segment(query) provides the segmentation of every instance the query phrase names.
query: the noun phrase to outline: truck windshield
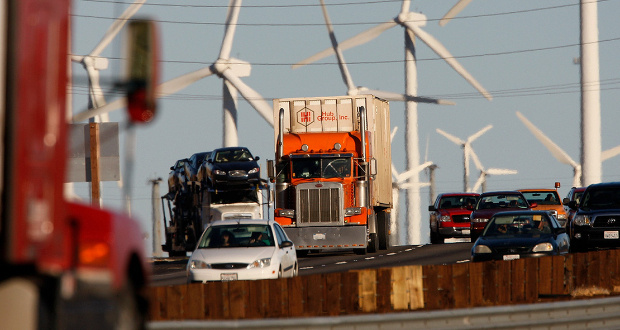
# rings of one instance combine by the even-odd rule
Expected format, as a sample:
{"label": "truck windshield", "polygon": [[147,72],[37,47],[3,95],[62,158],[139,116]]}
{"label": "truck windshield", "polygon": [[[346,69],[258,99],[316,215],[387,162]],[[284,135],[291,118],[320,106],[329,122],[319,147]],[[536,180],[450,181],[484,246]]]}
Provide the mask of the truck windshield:
{"label": "truck windshield", "polygon": [[351,176],[351,158],[347,157],[338,157],[334,158],[321,158],[295,159],[293,162],[293,178],[342,178]]}
{"label": "truck windshield", "polygon": [[588,189],[583,196],[582,202],[580,208],[586,210],[609,209],[620,209],[620,187],[606,187],[604,188]]}

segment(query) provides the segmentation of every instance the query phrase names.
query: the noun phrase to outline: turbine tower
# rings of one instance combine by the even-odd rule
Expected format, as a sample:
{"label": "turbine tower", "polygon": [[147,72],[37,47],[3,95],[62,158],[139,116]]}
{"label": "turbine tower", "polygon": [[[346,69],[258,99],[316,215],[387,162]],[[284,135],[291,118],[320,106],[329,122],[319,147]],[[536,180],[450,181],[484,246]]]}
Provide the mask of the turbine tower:
{"label": "turbine tower", "polygon": [[481,136],[493,127],[492,125],[488,125],[483,128],[477,132],[467,138],[467,140],[463,140],[440,129],[436,129],[437,133],[441,134],[449,140],[457,145],[461,146],[463,149],[463,164],[464,168],[463,185],[463,191],[466,192],[470,191],[469,184],[469,158],[471,154],[471,143]]}
{"label": "turbine tower", "polygon": [[[339,44],[339,49],[344,50],[367,42],[377,37],[383,32],[395,26],[400,25],[405,29],[405,95],[417,96],[417,75],[414,40],[416,36],[428,46],[479,91],[482,95],[491,100],[491,95],[471,76],[439,41],[420,28],[426,24],[426,16],[419,13],[410,12],[410,0],[403,0],[400,13],[390,21],[381,24],[357,35]],[[421,237],[420,229],[428,226],[422,223],[420,208],[421,204],[419,190],[420,186],[419,174],[415,173],[410,178],[411,189],[407,191],[408,244],[415,244],[426,243],[429,237]],[[414,170],[419,164],[418,126],[417,113],[417,103],[409,100],[406,103],[406,140],[405,144],[407,159],[407,170]],[[329,48],[310,57],[298,63],[297,65],[305,65],[321,59],[334,53],[333,48]]]}
{"label": "turbine tower", "polygon": [[517,170],[492,168],[485,169],[474,150],[473,147],[470,147],[471,158],[476,166],[480,172],[480,176],[474,185],[469,192],[477,192],[481,187],[481,192],[483,193],[487,191],[486,186],[486,180],[487,176],[492,175],[514,175],[518,173]]}
{"label": "turbine tower", "polygon": [[[177,77],[159,85],[158,97],[160,98],[177,92],[199,80],[215,74],[223,79],[223,113],[224,117],[223,140],[223,146],[234,146],[238,145],[237,122],[237,106],[236,99],[238,91],[254,109],[273,127],[273,110],[260,94],[244,83],[240,78],[249,76],[251,70],[250,63],[230,57],[233,39],[241,5],[241,0],[231,0],[229,4],[224,35],[219,55],[215,62],[209,66]],[[102,107],[90,111],[76,114],[72,119],[75,123],[89,118],[93,116],[110,112],[126,106],[126,98],[120,98]]]}

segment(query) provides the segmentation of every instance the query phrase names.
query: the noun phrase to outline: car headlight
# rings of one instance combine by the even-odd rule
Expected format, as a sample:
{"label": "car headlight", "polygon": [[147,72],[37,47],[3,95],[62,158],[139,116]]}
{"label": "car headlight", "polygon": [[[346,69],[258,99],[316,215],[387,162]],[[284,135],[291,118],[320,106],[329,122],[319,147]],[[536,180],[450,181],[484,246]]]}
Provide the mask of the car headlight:
{"label": "car headlight", "polygon": [[567,215],[565,214],[558,214],[557,217],[558,220],[565,220],[567,219]]}
{"label": "car headlight", "polygon": [[574,224],[578,226],[584,226],[588,225],[589,226],[591,224],[590,217],[586,215],[576,215],[573,221]]}
{"label": "car headlight", "polygon": [[211,266],[205,262],[200,260],[192,260],[191,262],[190,260],[189,267],[191,269],[211,269]]}
{"label": "car headlight", "polygon": [[214,174],[219,175],[226,175],[226,172],[221,170],[214,170],[214,172],[213,170]]}
{"label": "car headlight", "polygon": [[474,253],[478,254],[487,253],[492,253],[491,249],[488,246],[484,245],[476,245],[474,249]]}
{"label": "car headlight", "polygon": [[439,221],[443,222],[447,222],[451,221],[451,219],[449,215],[442,215],[439,220]]}
{"label": "car headlight", "polygon": [[362,208],[360,207],[352,207],[350,208],[346,208],[345,211],[345,216],[347,216],[358,215],[362,213]]}
{"label": "car headlight", "polygon": [[471,221],[475,223],[481,223],[488,222],[489,219],[483,218],[475,218]]}
{"label": "car headlight", "polygon": [[269,267],[271,263],[271,258],[264,258],[262,259],[258,259],[248,265],[247,269],[256,268],[262,268]]}
{"label": "car headlight", "polygon": [[547,243],[542,243],[538,244],[534,247],[532,251],[535,252],[546,252],[553,251],[553,247],[551,243],[545,242]]}
{"label": "car headlight", "polygon": [[248,174],[252,174],[257,173],[259,172],[259,168],[257,167],[255,168],[253,168],[248,171]]}

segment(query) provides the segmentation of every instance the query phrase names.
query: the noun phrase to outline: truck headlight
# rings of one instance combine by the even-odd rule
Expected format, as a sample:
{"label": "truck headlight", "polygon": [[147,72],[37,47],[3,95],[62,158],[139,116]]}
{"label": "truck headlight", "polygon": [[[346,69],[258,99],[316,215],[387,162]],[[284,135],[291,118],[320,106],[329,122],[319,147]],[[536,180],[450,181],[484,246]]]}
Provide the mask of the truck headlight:
{"label": "truck headlight", "polygon": [[349,216],[358,215],[362,213],[362,208],[360,207],[352,207],[350,208],[346,208],[345,211],[345,216]]}
{"label": "truck headlight", "polygon": [[573,221],[574,224],[578,226],[587,226],[591,225],[591,221],[589,216],[585,215],[576,215]]}
{"label": "truck headlight", "polygon": [[451,219],[449,215],[442,215],[439,220],[439,221],[443,222],[447,222],[451,221]]}
{"label": "truck headlight", "polygon": [[290,218],[294,218],[295,214],[295,210],[293,209],[282,209],[280,210],[279,211],[279,216],[284,217]]}
{"label": "truck headlight", "polygon": [[258,259],[253,262],[247,266],[247,269],[258,268],[263,268],[268,267],[270,266],[271,258],[265,258],[261,259]]}
{"label": "truck headlight", "polygon": [[565,214],[558,214],[557,217],[558,220],[565,220],[567,219],[567,215]]}
{"label": "truck headlight", "polygon": [[488,246],[484,245],[476,245],[476,246],[474,249],[474,253],[479,254],[488,253],[492,253],[491,249]]}
{"label": "truck headlight", "polygon": [[191,269],[211,269],[211,266],[205,262],[200,260],[192,260],[191,262],[190,260],[189,267]]}
{"label": "truck headlight", "polygon": [[532,251],[535,252],[546,252],[553,251],[553,247],[551,243],[545,242],[547,243],[542,243],[538,244],[534,247]]}

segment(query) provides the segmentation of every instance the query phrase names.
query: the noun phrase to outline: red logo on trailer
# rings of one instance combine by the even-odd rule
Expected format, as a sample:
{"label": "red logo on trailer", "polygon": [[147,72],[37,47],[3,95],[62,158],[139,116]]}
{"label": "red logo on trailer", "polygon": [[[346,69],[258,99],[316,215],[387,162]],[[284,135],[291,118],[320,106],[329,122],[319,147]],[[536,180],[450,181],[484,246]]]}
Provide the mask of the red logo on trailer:
{"label": "red logo on trailer", "polygon": [[297,112],[297,122],[302,125],[306,126],[306,127],[314,122],[314,111],[310,109],[305,107]]}

